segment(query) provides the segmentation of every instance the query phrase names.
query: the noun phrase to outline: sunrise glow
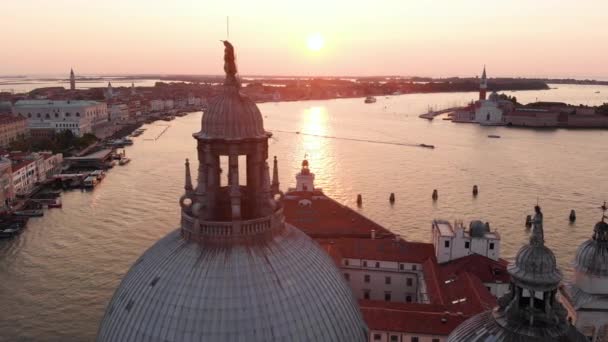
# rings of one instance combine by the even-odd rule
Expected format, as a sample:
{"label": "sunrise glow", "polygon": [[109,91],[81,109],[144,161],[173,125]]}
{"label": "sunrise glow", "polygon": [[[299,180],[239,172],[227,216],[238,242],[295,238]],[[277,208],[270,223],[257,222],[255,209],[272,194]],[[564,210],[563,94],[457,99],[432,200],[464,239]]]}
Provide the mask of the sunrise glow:
{"label": "sunrise glow", "polygon": [[324,39],[320,34],[316,33],[309,36],[307,41],[308,49],[312,51],[320,51],[323,47],[325,43]]}

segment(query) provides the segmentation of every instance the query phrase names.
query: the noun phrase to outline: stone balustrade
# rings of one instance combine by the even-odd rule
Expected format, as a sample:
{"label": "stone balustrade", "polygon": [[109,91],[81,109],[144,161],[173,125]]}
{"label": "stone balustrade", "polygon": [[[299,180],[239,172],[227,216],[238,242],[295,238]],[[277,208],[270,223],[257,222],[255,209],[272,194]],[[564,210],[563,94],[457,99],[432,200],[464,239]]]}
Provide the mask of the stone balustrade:
{"label": "stone balustrade", "polygon": [[283,208],[276,210],[272,215],[265,217],[249,220],[224,222],[220,221],[198,221],[198,226],[196,225],[197,221],[186,212],[182,212],[181,226],[182,232],[182,236],[187,239],[200,240],[218,238],[245,237],[268,233],[280,228],[284,225]]}

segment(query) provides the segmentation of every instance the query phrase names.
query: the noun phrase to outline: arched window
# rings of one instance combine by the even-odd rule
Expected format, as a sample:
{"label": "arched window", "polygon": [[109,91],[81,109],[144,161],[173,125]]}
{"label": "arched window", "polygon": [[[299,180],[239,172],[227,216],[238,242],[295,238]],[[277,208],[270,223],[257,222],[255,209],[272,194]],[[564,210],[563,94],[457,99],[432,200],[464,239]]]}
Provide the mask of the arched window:
{"label": "arched window", "polygon": [[486,120],[489,121],[490,119],[490,115],[488,112],[487,115]]}
{"label": "arched window", "polygon": [[70,117],[72,115],[68,112],[66,112],[65,115],[66,117]]}
{"label": "arched window", "polygon": [[57,118],[59,117],[59,114],[57,112],[54,114],[56,119]]}
{"label": "arched window", "polygon": [[46,113],[45,116],[46,119],[50,119],[50,114],[48,113]]}
{"label": "arched window", "polygon": [[41,114],[39,113],[37,113],[37,117],[40,118],[41,116]]}
{"label": "arched window", "polygon": [[78,112],[76,112],[76,117],[80,117],[80,113]]}

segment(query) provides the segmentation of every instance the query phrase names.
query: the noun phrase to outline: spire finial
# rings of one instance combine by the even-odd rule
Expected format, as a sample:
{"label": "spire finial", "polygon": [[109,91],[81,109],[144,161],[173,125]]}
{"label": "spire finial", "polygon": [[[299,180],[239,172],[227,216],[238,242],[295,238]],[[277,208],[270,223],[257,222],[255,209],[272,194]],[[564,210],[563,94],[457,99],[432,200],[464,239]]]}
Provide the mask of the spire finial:
{"label": "spire finial", "polygon": [[602,216],[601,221],[604,222],[605,222],[605,219],[608,218],[608,216],[606,216],[606,212],[608,209],[606,202],[605,200],[603,204],[600,208],[602,209]]}
{"label": "spire finial", "polygon": [[190,168],[189,159],[186,159],[185,164],[185,189],[187,192],[193,190]]}
{"label": "spire finial", "polygon": [[276,156],[274,156],[273,165],[273,172],[271,188],[272,194],[274,195],[279,193],[279,187],[278,168],[278,161]]}

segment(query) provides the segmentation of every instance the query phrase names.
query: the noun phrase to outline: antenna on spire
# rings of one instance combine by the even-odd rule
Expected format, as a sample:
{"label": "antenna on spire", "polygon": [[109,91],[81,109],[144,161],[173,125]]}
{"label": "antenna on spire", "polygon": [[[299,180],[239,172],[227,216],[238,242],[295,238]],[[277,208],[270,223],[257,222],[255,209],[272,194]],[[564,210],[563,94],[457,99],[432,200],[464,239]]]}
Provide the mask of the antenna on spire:
{"label": "antenna on spire", "polygon": [[608,209],[606,202],[605,200],[603,204],[600,208],[601,210],[602,208],[603,214],[602,212],[602,217],[601,221],[604,222],[606,221],[604,221],[607,217],[608,219],[608,216],[606,216],[606,212]]}
{"label": "antenna on spire", "polygon": [[226,19],[226,40],[229,40],[229,16],[227,16]]}

